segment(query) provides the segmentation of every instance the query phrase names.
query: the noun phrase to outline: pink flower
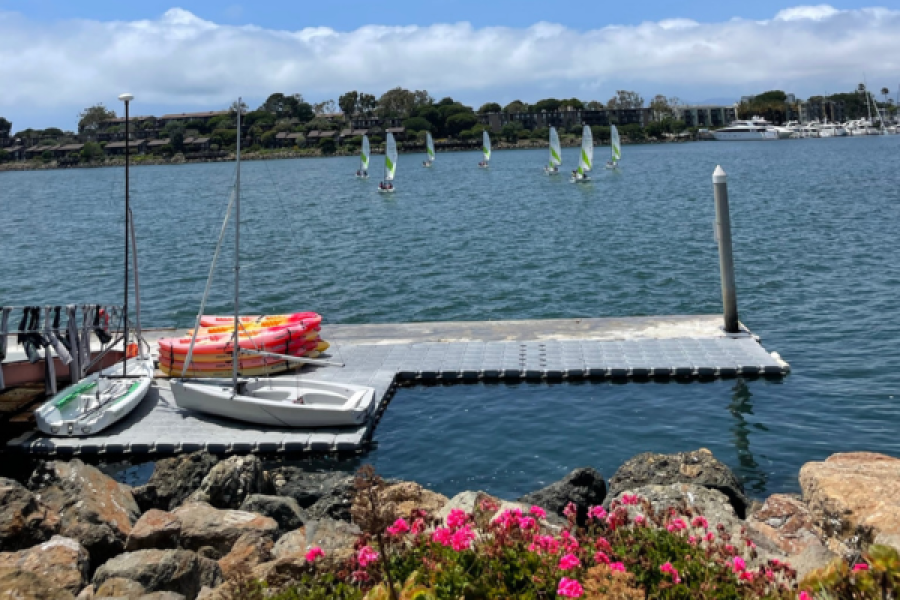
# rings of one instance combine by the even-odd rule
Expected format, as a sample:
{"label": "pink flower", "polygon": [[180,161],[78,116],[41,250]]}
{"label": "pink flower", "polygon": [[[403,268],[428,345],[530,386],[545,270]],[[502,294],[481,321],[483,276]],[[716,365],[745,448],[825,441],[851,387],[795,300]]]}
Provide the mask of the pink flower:
{"label": "pink flower", "polygon": [[562,570],[568,570],[576,568],[581,566],[581,561],[577,557],[572,554],[566,554],[561,558],[559,563],[558,568]]}
{"label": "pink flower", "polygon": [[388,535],[393,536],[400,535],[409,532],[410,530],[409,524],[403,519],[399,517],[392,526],[387,528],[386,531]]}
{"label": "pink flower", "polygon": [[314,562],[317,558],[325,556],[325,553],[320,547],[314,546],[305,554],[305,560],[308,562]]}
{"label": "pink flower", "polygon": [[558,586],[557,595],[560,596],[572,598],[578,598],[582,596],[584,592],[582,587],[577,580],[567,578],[563,577],[560,581]]}
{"label": "pink flower", "polygon": [[678,531],[682,530],[687,529],[687,523],[681,518],[677,518],[672,521],[671,525]]}
{"label": "pink flower", "polygon": [[677,584],[681,582],[679,574],[677,570],[669,561],[660,566],[660,571],[664,573],[668,573],[672,576],[673,583]]}
{"label": "pink flower", "polygon": [[465,550],[470,549],[475,538],[475,534],[468,525],[459,529],[452,535],[451,544],[453,550],[459,552]]}
{"label": "pink flower", "polygon": [[628,505],[636,505],[640,504],[640,497],[635,494],[624,494],[622,497],[623,504]]}
{"label": "pink flower", "polygon": [[753,580],[755,576],[753,572],[749,571],[742,571],[739,576],[740,581],[741,580],[751,581]]}
{"label": "pink flower", "polygon": [[369,546],[365,546],[359,550],[357,554],[357,560],[360,566],[364,568],[379,559],[379,553],[375,551]]}
{"label": "pink flower", "polygon": [[746,564],[743,558],[739,556],[735,556],[732,560],[734,572],[738,573],[746,570]]}
{"label": "pink flower", "polygon": [[588,518],[600,520],[604,519],[607,515],[607,511],[601,506],[591,506],[588,511]]}
{"label": "pink flower", "polygon": [[705,535],[703,539],[708,542],[712,542],[715,538],[715,534],[712,532],[710,532]]}
{"label": "pink flower", "polygon": [[798,597],[798,600],[813,600],[809,593],[805,591],[801,591]]}
{"label": "pink flower", "polygon": [[622,562],[614,562],[616,563],[611,563],[609,566],[612,571],[626,572],[626,568]]}
{"label": "pink flower", "polygon": [[569,502],[566,506],[563,511],[563,515],[567,517],[567,518],[575,516],[577,511],[575,504],[573,502]]}
{"label": "pink flower", "polygon": [[446,519],[448,527],[454,530],[457,529],[465,524],[467,520],[467,514],[463,510],[457,509],[452,509]]}
{"label": "pink flower", "polygon": [[645,517],[639,514],[634,517],[634,523],[637,525],[642,525],[645,521]]}
{"label": "pink flower", "polygon": [[501,512],[498,517],[496,517],[495,522],[499,524],[503,529],[508,531],[517,528],[522,517],[522,513],[521,509],[514,509],[510,510],[508,509]]}
{"label": "pink flower", "polygon": [[545,510],[537,506],[532,506],[529,511],[532,515],[538,518],[542,519],[546,518],[546,514]]}
{"label": "pink flower", "polygon": [[531,517],[521,517],[519,520],[519,526],[521,530],[526,531],[532,530],[537,531],[539,527],[536,520]]}
{"label": "pink flower", "polygon": [[367,572],[363,570],[358,570],[351,573],[351,576],[354,581],[361,582],[365,582],[369,580],[369,576]]}
{"label": "pink flower", "polygon": [[705,517],[701,516],[695,516],[691,524],[695,527],[701,527],[705,529],[708,528],[708,521]]}
{"label": "pink flower", "polygon": [[534,543],[529,548],[529,550],[534,551],[540,554],[542,551],[551,554],[556,554],[559,550],[559,545],[556,539],[548,535],[543,536],[537,535],[534,538]]}
{"label": "pink flower", "polygon": [[417,518],[414,522],[412,526],[411,530],[414,535],[417,535],[421,533],[425,530],[425,521],[421,518]]}
{"label": "pink flower", "polygon": [[597,551],[594,555],[594,561],[598,564],[610,564],[610,559],[606,553],[602,551]]}
{"label": "pink flower", "polygon": [[697,540],[696,536],[692,535],[690,535],[688,540],[691,545],[696,545],[697,541]]}
{"label": "pink flower", "polygon": [[766,578],[770,581],[774,581],[775,577],[774,573],[771,569],[767,568],[765,570],[765,574]]}
{"label": "pink flower", "polygon": [[756,547],[755,543],[751,540],[749,539],[747,539],[745,540],[747,547],[751,548],[755,548]]}
{"label": "pink flower", "polygon": [[566,550],[570,552],[579,548],[579,544],[576,538],[570,534],[570,532],[564,529],[561,534],[562,542],[563,546]]}
{"label": "pink flower", "polygon": [[452,542],[452,531],[448,528],[441,527],[437,527],[432,535],[432,540],[446,547],[450,546]]}
{"label": "pink flower", "polygon": [[726,544],[724,547],[725,551],[729,554],[734,554],[735,552],[735,547],[730,544]]}
{"label": "pink flower", "polygon": [[862,571],[868,571],[870,566],[866,563],[858,563],[853,566],[853,572]]}

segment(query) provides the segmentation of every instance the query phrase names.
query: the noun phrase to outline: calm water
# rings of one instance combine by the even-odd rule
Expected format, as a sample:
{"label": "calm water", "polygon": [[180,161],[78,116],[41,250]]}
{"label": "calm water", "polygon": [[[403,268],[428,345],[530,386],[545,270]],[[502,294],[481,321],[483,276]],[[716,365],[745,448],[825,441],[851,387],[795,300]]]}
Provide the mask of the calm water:
{"label": "calm water", "polygon": [[[394,195],[376,193],[379,155],[373,161],[372,180],[354,180],[357,161],[351,157],[243,163],[242,294],[246,313],[316,309],[331,323],[351,323],[719,313],[718,257],[713,237],[712,170],[720,163],[729,174],[740,319],[792,364],[793,373],[783,381],[721,381],[709,383],[606,383],[436,386],[400,389],[376,432],[377,448],[367,456],[384,475],[417,480],[447,494],[477,487],[510,498],[555,480],[576,466],[593,465],[608,477],[627,458],[641,451],[672,452],[706,446],[738,472],[754,495],[796,490],[799,466],[835,452],[864,449],[899,455],[900,253],[896,241],[900,212],[900,176],[896,167],[900,136],[795,141],[764,144],[715,142],[626,148],[622,174],[598,171],[592,185],[576,185],[539,173],[547,150],[495,152],[490,171],[477,169],[478,153],[440,154],[433,170],[421,168],[422,155],[401,155]],[[121,168],[0,174],[0,213],[6,234],[0,244],[0,303],[120,302],[123,174]],[[144,324],[187,326],[196,312],[233,177],[233,163],[132,168],[132,198],[139,239]],[[225,248],[208,312],[229,311],[231,249]],[[564,149],[564,167],[574,165],[577,149]],[[609,150],[597,148],[598,164]]]}

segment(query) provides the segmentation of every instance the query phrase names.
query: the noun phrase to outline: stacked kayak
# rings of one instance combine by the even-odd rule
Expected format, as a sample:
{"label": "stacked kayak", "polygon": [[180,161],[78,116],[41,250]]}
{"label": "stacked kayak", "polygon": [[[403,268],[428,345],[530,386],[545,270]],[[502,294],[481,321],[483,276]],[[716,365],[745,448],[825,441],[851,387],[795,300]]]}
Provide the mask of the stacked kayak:
{"label": "stacked kayak", "polygon": [[[305,312],[285,315],[250,316],[240,317],[239,348],[262,351],[291,356],[315,358],[330,345],[320,337],[321,316],[315,313]],[[202,316],[190,363],[183,375],[190,378],[207,377],[230,377],[233,369],[233,340],[234,316]],[[159,368],[164,374],[181,378],[194,331],[190,329],[183,337],[160,339],[159,344]],[[297,363],[272,357],[249,354],[239,354],[238,373],[246,377],[270,375],[296,367]]]}

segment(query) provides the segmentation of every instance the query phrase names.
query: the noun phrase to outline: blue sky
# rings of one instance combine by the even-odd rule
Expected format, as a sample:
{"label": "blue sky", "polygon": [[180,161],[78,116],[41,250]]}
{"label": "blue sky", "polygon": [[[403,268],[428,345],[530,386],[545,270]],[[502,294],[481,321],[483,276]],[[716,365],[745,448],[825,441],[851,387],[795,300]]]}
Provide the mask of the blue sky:
{"label": "blue sky", "polygon": [[98,0],[0,0],[0,114],[14,122],[14,130],[50,127],[75,128],[78,111],[99,101],[120,111],[116,97],[122,91],[134,92],[137,115],[223,109],[240,94],[254,108],[271,92],[300,93],[310,102],[334,99],[350,89],[379,94],[395,86],[428,90],[436,99],[448,95],[476,107],[487,101],[537,100],[548,96],[607,101],[619,89],[636,90],[648,100],[659,93],[694,103],[735,101],[742,95],[780,88],[802,97],[852,89],[866,76],[871,87],[896,89],[900,79],[900,1],[876,4],[859,1],[812,5],[766,0],[741,4],[700,0],[681,2],[568,2],[444,0],[340,2],[283,1],[258,3],[202,0],[145,0],[138,2]]}

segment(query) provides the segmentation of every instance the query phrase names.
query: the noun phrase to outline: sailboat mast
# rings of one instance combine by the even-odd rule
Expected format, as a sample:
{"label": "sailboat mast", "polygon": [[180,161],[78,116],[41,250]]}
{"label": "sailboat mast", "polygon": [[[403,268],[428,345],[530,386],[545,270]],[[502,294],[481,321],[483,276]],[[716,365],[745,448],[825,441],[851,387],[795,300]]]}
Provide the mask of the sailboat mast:
{"label": "sailboat mast", "polygon": [[124,101],[125,105],[125,187],[125,241],[124,264],[124,290],[123,313],[123,328],[124,332],[123,343],[124,356],[122,376],[127,377],[128,339],[128,312],[129,278],[129,251],[130,229],[130,195],[129,174],[130,152],[129,107],[132,97],[126,93],[119,97]]}
{"label": "sailboat mast", "polygon": [[234,289],[234,308],[233,357],[232,381],[235,394],[237,393],[237,383],[239,359],[239,273],[240,269],[239,254],[240,230],[240,160],[241,138],[241,107],[242,101],[239,96],[237,104],[237,129],[236,156],[235,203],[235,251],[234,270],[235,274]]}

